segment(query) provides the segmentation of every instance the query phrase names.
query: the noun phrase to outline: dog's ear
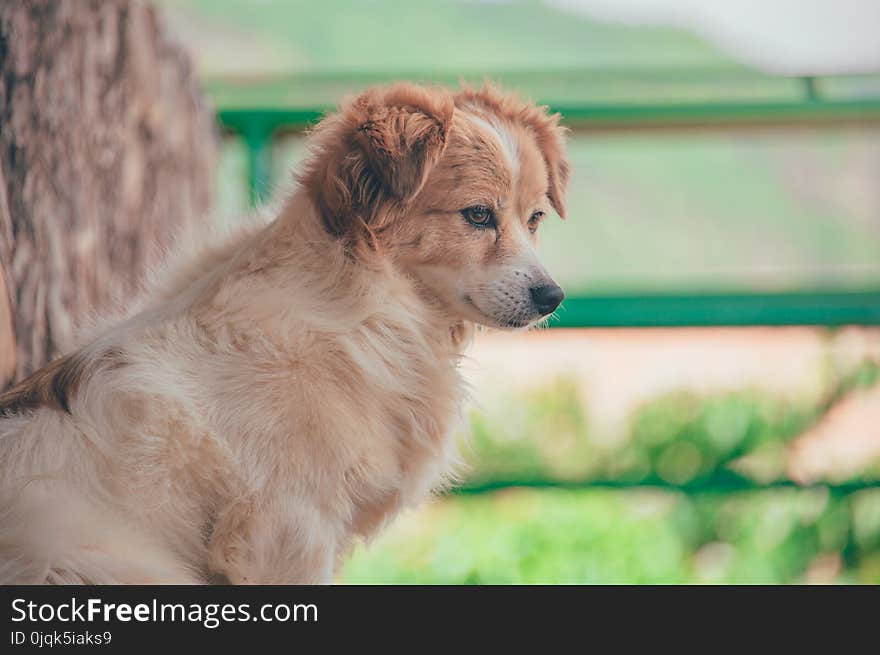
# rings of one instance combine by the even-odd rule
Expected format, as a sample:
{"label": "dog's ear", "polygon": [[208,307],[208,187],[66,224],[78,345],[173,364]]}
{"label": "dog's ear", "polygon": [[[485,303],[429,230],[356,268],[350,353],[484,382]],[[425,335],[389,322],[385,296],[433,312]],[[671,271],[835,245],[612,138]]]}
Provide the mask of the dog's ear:
{"label": "dog's ear", "polygon": [[386,189],[395,199],[406,202],[414,197],[421,189],[431,168],[437,163],[445,148],[454,107],[450,93],[425,89],[414,85],[402,84],[390,88],[378,98],[368,93],[358,98],[355,104],[358,115],[356,140],[369,160],[371,169],[380,177]]}
{"label": "dog's ear", "polygon": [[368,90],[343,106],[341,110],[320,123],[312,134],[312,154],[299,178],[307,189],[321,214],[326,229],[335,236],[373,235],[390,213],[382,211],[389,203],[397,207],[405,206],[419,193],[433,167],[439,160],[445,148],[454,110],[451,93],[440,89],[431,89],[409,84],[399,84]]}
{"label": "dog's ear", "polygon": [[566,137],[569,130],[558,123],[562,116],[558,113],[551,114],[546,106],[526,105],[517,114],[518,119],[525,123],[534,136],[544,159],[547,169],[548,182],[547,197],[556,212],[564,219],[567,215],[566,196],[571,170],[566,147]]}
{"label": "dog's ear", "polygon": [[567,129],[559,125],[559,114],[545,116],[545,120],[540,121],[535,130],[538,144],[543,154],[548,171],[548,199],[560,217],[565,218],[567,214],[566,203],[566,196],[571,169],[565,146],[565,137]]}

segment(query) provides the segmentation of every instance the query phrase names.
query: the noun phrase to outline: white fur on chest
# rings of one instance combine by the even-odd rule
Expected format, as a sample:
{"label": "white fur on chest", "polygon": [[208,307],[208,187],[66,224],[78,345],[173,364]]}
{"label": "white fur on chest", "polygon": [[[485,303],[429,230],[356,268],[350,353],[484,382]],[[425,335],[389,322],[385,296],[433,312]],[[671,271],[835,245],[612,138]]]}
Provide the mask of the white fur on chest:
{"label": "white fur on chest", "polygon": [[211,427],[229,441],[245,486],[255,493],[281,495],[293,502],[317,507],[344,533],[369,535],[401,507],[418,502],[450,474],[456,458],[455,432],[466,392],[458,368],[459,354],[447,331],[435,329],[426,318],[415,314],[412,304],[398,303],[361,316],[357,323],[336,331],[315,328],[321,319],[287,321],[281,328],[252,332],[237,330],[224,341],[238,344],[234,349],[223,346],[219,368],[226,372],[223,376],[212,375],[208,369],[219,366],[209,358],[194,357],[197,377],[205,381],[204,399],[211,407]]}

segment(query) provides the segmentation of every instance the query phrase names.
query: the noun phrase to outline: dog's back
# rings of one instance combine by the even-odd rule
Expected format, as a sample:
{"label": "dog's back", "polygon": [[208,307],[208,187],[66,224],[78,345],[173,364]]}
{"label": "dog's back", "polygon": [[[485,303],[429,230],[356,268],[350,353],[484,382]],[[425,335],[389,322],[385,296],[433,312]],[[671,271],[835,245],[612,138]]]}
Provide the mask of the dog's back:
{"label": "dog's back", "polygon": [[[212,271],[229,259],[232,251],[248,240],[250,232],[244,231],[214,247],[188,248],[185,238],[175,255],[181,264],[170,262],[154,279],[148,301],[151,306],[98,333],[96,339],[81,349],[57,359],[0,395],[0,584],[77,583],[184,583],[202,580],[205,573],[192,560],[205,557],[201,524],[190,509],[171,504],[168,525],[157,526],[163,515],[155,510],[168,486],[167,466],[159,465],[167,437],[182,438],[192,430],[178,429],[193,421],[186,415],[186,393],[175,385],[177,363],[171,353],[163,352],[162,330],[173,330],[176,307],[199,281],[209,285]],[[170,532],[180,544],[191,546],[187,558],[167,547]],[[152,448],[152,456],[142,456]]]}
{"label": "dog's back", "polygon": [[87,397],[96,393],[90,385],[112,385],[113,369],[121,365],[110,358],[90,360],[82,354],[58,360],[0,397],[4,414],[0,424],[0,584],[79,583],[96,584],[141,583],[183,583],[197,580],[187,565],[154,537],[135,514],[137,508],[120,501],[119,450],[122,441],[116,439],[120,425],[111,425],[126,410],[117,406],[108,414],[101,409],[102,403],[89,404]]}

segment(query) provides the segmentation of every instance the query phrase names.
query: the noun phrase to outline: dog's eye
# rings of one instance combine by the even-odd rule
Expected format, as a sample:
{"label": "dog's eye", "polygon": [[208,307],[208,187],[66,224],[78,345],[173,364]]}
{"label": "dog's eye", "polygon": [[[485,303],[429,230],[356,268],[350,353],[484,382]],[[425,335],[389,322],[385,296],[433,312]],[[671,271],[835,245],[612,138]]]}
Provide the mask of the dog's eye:
{"label": "dog's eye", "polygon": [[485,228],[495,227],[495,219],[493,211],[487,206],[478,205],[470,207],[461,210],[461,213],[468,222],[476,227]]}
{"label": "dog's eye", "polygon": [[545,214],[545,212],[541,211],[536,211],[530,216],[528,223],[528,228],[531,233],[535,233],[537,230],[539,225]]}

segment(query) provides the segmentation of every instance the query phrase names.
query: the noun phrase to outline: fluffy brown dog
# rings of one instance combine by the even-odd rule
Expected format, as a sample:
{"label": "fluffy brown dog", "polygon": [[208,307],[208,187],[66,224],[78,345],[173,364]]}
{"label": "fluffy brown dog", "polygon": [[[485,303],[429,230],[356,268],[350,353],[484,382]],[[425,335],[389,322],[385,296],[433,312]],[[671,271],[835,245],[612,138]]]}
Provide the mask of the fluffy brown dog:
{"label": "fluffy brown dog", "polygon": [[488,86],[456,92],[403,84],[367,90],[320,123],[311,136],[311,152],[293,192],[271,221],[210,246],[184,252],[183,265],[170,265],[137,309],[75,353],[59,359],[0,397],[0,583],[172,583],[220,580],[235,583],[310,583],[331,581],[337,564],[358,536],[367,538],[403,507],[419,501],[446,479],[455,455],[453,433],[465,394],[457,365],[476,324],[505,328],[526,328],[553,311],[564,296],[534,254],[535,233],[550,205],[563,217],[568,168],[559,118]]}

